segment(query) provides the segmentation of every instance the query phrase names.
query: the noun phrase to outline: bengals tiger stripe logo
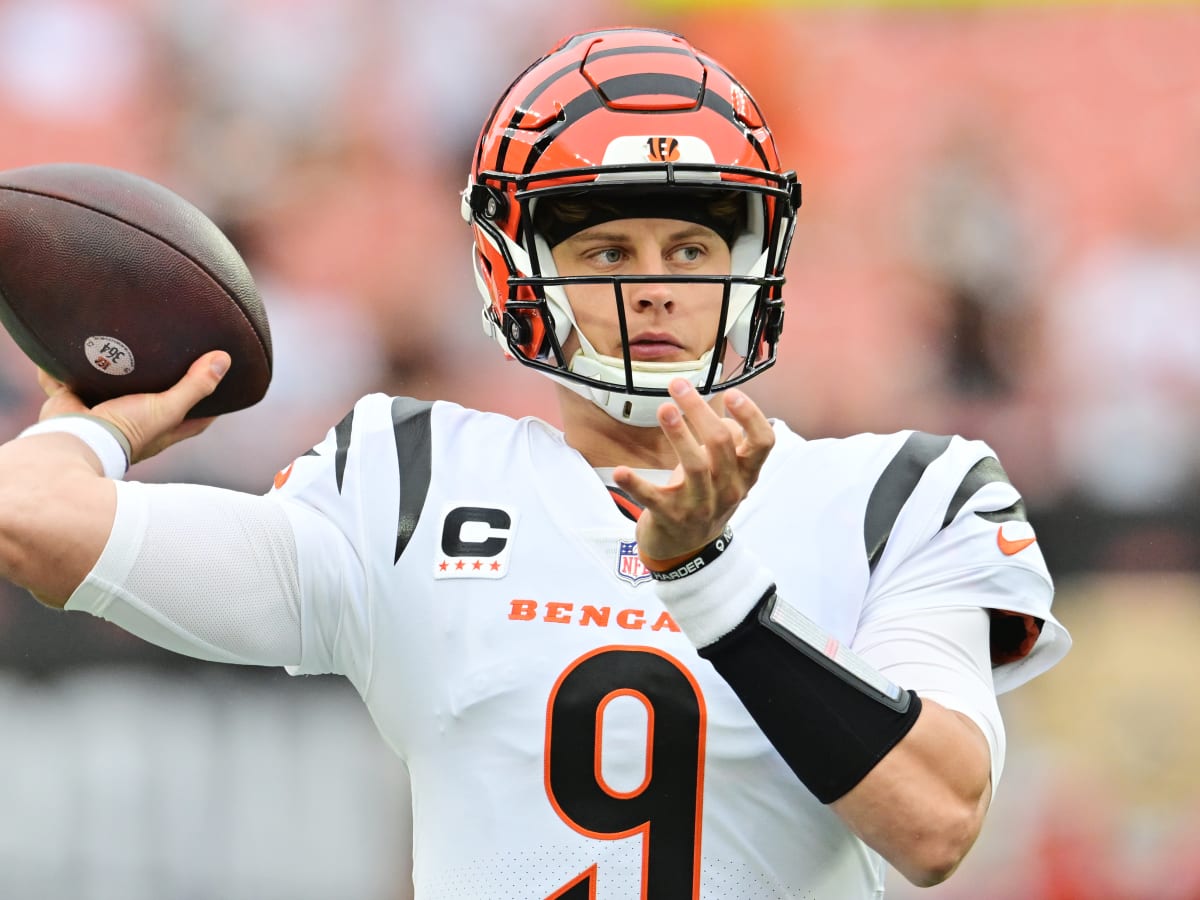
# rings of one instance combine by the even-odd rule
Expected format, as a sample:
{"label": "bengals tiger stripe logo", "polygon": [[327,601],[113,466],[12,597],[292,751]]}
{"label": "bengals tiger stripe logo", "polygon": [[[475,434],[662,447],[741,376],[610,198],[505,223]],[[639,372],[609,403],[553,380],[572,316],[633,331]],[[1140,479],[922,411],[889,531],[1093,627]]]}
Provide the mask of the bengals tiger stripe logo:
{"label": "bengals tiger stripe logo", "polygon": [[666,163],[678,161],[680,157],[679,142],[675,137],[652,137],[647,140],[648,157],[649,161]]}

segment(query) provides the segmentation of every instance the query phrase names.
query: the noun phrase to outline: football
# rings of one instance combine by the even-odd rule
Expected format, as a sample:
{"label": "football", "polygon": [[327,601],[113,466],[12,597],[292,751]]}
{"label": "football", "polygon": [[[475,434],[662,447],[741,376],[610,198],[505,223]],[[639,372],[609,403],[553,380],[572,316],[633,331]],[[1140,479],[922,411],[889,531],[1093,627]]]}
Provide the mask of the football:
{"label": "football", "polygon": [[38,366],[70,387],[89,406],[125,394],[162,391],[177,382],[196,358],[213,349],[227,350],[233,362],[215,392],[192,409],[188,417],[220,415],[250,406],[264,397],[272,375],[272,348],[267,318],[250,270],[226,235],[200,210],[166,187],[130,172],[89,164],[57,163],[0,171],[0,319],[18,347]]}

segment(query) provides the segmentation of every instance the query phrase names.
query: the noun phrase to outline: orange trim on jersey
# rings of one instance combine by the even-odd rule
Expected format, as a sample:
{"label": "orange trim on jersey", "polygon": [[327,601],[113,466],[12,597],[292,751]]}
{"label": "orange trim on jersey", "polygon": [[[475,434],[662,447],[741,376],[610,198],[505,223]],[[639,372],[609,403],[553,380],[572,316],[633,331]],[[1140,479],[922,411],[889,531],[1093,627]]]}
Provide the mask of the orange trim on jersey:
{"label": "orange trim on jersey", "polygon": [[609,486],[608,490],[612,499],[618,507],[627,517],[636,522],[639,518],[643,511],[643,507],[614,487]]}
{"label": "orange trim on jersey", "polygon": [[295,460],[285,468],[281,470],[274,476],[273,485],[276,490],[281,489],[289,479],[295,465]]}

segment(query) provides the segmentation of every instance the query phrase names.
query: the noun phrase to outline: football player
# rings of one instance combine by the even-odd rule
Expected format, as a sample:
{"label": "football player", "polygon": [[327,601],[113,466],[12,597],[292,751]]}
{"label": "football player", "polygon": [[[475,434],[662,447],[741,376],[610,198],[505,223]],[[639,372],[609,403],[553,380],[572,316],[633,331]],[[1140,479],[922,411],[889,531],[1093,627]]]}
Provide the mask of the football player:
{"label": "football player", "polygon": [[782,169],[767,121],[751,96],[720,64],[672,33],[617,28],[572,36],[525,70],[500,98],[483,128],[460,206],[472,229],[484,327],[509,357],[557,382],[563,427],[403,397],[369,395],[260,497],[208,487],[121,482],[126,466],[196,432],[185,411],[214,388],[230,359],[218,350],[199,359],[180,383],[162,395],[121,397],[89,409],[49,377],[42,420],[0,450],[0,567],[50,605],[92,612],[166,648],[207,659],[347,676],[412,776],[415,882],[417,897],[662,899],[880,896],[888,863],[917,885],[945,880],[975,841],[1003,767],[1006,737],[995,697],[1051,667],[1070,643],[1051,613],[1052,584],[1018,493],[985,443],[917,432],[808,441],[764,414],[740,387],[774,363],[783,325],[783,271],[801,198],[794,173]]}

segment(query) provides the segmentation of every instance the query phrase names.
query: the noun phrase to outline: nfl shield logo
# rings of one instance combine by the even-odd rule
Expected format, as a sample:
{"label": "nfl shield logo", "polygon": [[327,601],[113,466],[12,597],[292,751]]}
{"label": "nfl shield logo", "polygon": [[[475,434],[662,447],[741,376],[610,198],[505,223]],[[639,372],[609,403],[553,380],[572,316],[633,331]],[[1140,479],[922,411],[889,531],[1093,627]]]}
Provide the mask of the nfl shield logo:
{"label": "nfl shield logo", "polygon": [[619,541],[619,551],[617,559],[617,575],[635,586],[651,579],[650,571],[642,564],[638,554],[636,541]]}

